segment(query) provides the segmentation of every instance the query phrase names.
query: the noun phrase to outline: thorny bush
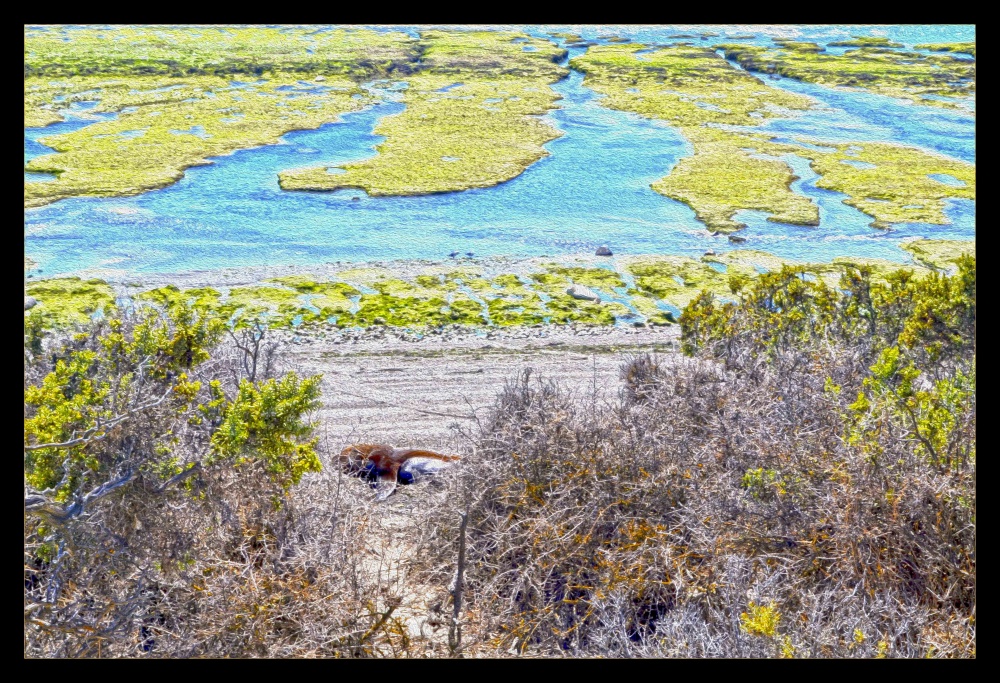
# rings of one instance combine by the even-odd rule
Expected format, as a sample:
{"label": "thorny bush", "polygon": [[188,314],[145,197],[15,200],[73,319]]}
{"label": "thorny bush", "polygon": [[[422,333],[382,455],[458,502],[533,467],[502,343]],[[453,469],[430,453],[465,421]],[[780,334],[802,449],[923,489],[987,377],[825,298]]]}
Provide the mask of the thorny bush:
{"label": "thorny bush", "polygon": [[[691,358],[641,355],[623,364],[624,389],[612,405],[578,399],[527,372],[504,388],[489,418],[472,435],[477,450],[456,478],[441,536],[454,538],[456,514],[468,509],[465,630],[467,652],[633,656],[962,657],[975,656],[975,260],[962,258],[955,273],[916,277],[906,271],[878,280],[867,268],[846,267],[837,288],[792,267],[733,284],[734,302],[720,304],[706,293],[689,305],[681,317],[683,346]],[[441,545],[440,565],[453,567],[453,545]]]}
{"label": "thorny bush", "polygon": [[263,341],[264,328],[255,324],[230,325],[182,302],[163,307],[108,309],[100,319],[74,330],[51,330],[25,323],[25,538],[25,654],[30,657],[145,656],[363,656],[400,654],[409,638],[393,615],[400,591],[362,570],[363,538],[372,522],[362,496],[341,485],[338,475],[320,471],[321,447],[308,416],[318,403],[319,377],[302,378],[283,369],[277,346]]}

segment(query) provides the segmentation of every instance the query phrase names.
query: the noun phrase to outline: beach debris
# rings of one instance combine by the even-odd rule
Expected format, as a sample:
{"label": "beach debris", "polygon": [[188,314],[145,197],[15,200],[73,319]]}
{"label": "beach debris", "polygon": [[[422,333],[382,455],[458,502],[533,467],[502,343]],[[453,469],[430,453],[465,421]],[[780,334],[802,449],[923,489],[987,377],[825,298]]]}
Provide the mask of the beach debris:
{"label": "beach debris", "polygon": [[32,308],[37,305],[37,301],[34,297],[25,295],[24,300],[24,310],[26,311]]}
{"label": "beach debris", "polygon": [[413,483],[422,477],[435,474],[459,461],[461,456],[439,454],[433,451],[418,449],[398,448],[385,444],[352,444],[343,449],[340,456],[340,465],[353,474],[374,478],[377,493],[376,500],[383,501],[394,492],[399,481],[405,484]]}
{"label": "beach debris", "polygon": [[601,301],[600,296],[593,291],[583,285],[575,284],[568,288],[566,292],[568,295],[576,299],[587,300],[597,303]]}
{"label": "beach debris", "polygon": [[613,254],[610,248],[606,245],[601,245],[603,246],[598,247],[594,255],[601,256],[612,256]]}

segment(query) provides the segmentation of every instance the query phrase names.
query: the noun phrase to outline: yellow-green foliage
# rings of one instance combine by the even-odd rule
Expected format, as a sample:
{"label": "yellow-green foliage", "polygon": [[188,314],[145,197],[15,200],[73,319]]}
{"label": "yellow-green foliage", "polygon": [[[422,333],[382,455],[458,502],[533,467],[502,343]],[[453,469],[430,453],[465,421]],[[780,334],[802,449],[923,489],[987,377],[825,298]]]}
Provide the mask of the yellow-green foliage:
{"label": "yellow-green foliage", "polygon": [[[816,181],[817,187],[839,191],[849,195],[844,201],[876,219],[873,227],[884,227],[892,223],[905,222],[948,223],[944,213],[944,198],[975,199],[975,165],[922,150],[893,144],[867,143],[839,144],[836,152],[802,154],[812,159],[811,167],[823,177]],[[965,186],[952,186],[930,178],[928,174],[947,174],[965,182]],[[843,162],[865,162],[875,168],[859,168]]]}
{"label": "yellow-green foliage", "polygon": [[[300,418],[319,406],[321,376],[300,379],[295,373],[290,373],[279,379],[270,379],[258,384],[245,380],[241,381],[236,398],[220,410],[221,423],[211,439],[212,451],[208,459],[209,465],[221,459],[231,460],[238,465],[251,459],[263,461],[266,470],[274,479],[280,479],[286,488],[299,482],[304,473],[321,471],[321,466],[316,449],[318,438],[302,441],[312,433],[312,426]],[[216,398],[221,398],[221,391],[215,386]]]}
{"label": "yellow-green foliage", "polygon": [[975,57],[976,55],[976,46],[975,42],[960,42],[958,43],[949,43],[927,44],[914,45],[915,49],[923,49],[938,52],[950,52],[965,53]]}
{"label": "yellow-green foliage", "polygon": [[742,631],[755,635],[771,637],[775,636],[777,627],[780,621],[781,615],[774,603],[767,605],[758,605],[751,601],[748,606],[748,611],[740,614],[740,627]]}
{"label": "yellow-green foliage", "polygon": [[813,49],[796,49],[798,44],[784,43],[775,48],[744,45],[721,45],[727,57],[735,60],[749,70],[781,74],[788,77],[829,86],[844,86],[857,87],[888,96],[905,98],[920,104],[956,107],[956,103],[921,98],[927,94],[961,97],[975,93],[975,63],[945,55],[928,55],[916,52],[896,50],[869,42],[876,39],[860,39],[830,45],[866,45],[839,55]]}
{"label": "yellow-green foliage", "polygon": [[652,184],[654,190],[692,206],[700,220],[713,230],[734,231],[746,226],[731,219],[734,213],[743,209],[754,209],[771,213],[770,220],[806,225],[818,225],[818,208],[807,198],[788,188],[794,177],[789,165],[780,160],[758,158],[754,155],[797,151],[756,136],[739,135],[704,126],[710,124],[755,125],[785,109],[805,109],[812,105],[807,98],[769,87],[747,73],[734,68],[710,49],[679,46],[662,49],[636,56],[642,45],[592,47],[587,54],[573,59],[573,66],[586,72],[586,85],[606,95],[602,105],[660,119],[679,127],[694,146],[695,155],[683,158],[668,176]]}
{"label": "yellow-green foliage", "polygon": [[153,311],[140,311],[136,327],[126,334],[119,318],[112,317],[99,338],[74,337],[74,345],[90,343],[91,347],[78,350],[62,348],[51,372],[37,385],[25,388],[25,445],[30,447],[25,456],[25,476],[28,483],[39,490],[55,487],[58,501],[66,500],[73,489],[91,472],[106,469],[113,460],[100,457],[94,444],[127,410],[126,403],[142,381],[173,382],[173,394],[184,402],[190,402],[199,388],[186,383],[184,372],[208,359],[207,348],[217,342],[222,333],[222,323],[216,319],[198,315],[182,305],[171,312],[169,322]]}
{"label": "yellow-green foliage", "polygon": [[[312,128],[337,120],[340,114],[360,108],[366,100],[351,98],[360,90],[348,79],[327,80],[321,85],[340,89],[321,92],[277,91],[281,85],[297,85],[296,77],[276,74],[265,83],[242,89],[232,89],[224,79],[203,77],[189,81],[177,95],[152,92],[162,80],[137,77],[124,79],[128,88],[143,91],[129,96],[137,110],[121,114],[117,120],[97,123],[80,130],[39,140],[58,152],[30,160],[25,170],[52,173],[58,177],[52,182],[25,184],[25,206],[37,206],[70,196],[115,196],[135,194],[177,182],[187,167],[209,163],[206,158],[228,154],[242,148],[276,143],[281,135],[293,130]],[[131,131],[144,131],[133,137]]]}
{"label": "yellow-green foliage", "polygon": [[158,26],[154,27],[123,26],[103,28],[25,27],[25,76],[72,76],[96,74],[189,76],[194,75],[258,75],[269,72],[340,74],[363,81],[405,66],[415,58],[418,48],[415,40],[402,32],[380,32],[367,29],[342,28],[319,32],[312,28]]}
{"label": "yellow-green foliage", "polygon": [[181,305],[188,305],[197,310],[209,310],[218,309],[220,302],[220,292],[210,287],[181,290],[173,284],[140,293],[135,297],[140,301],[147,301],[161,305],[169,309]]}
{"label": "yellow-green foliage", "polygon": [[111,287],[102,280],[96,279],[82,280],[77,277],[36,280],[27,285],[26,292],[37,300],[38,304],[32,310],[31,315],[51,326],[62,326],[87,322],[92,314],[113,303],[114,299]]}
{"label": "yellow-green foliage", "polygon": [[[548,86],[565,73],[552,62],[561,53],[549,42],[514,33],[500,32],[455,32],[427,31],[423,36],[422,72],[407,79],[409,85],[401,97],[407,108],[400,114],[383,119],[373,132],[386,138],[373,158],[337,166],[347,172],[331,175],[324,166],[285,171],[278,176],[283,190],[329,190],[355,186],[374,196],[427,194],[491,186],[515,177],[548,153],[541,147],[560,133],[536,118],[550,111],[558,97]],[[535,47],[535,51],[525,53],[523,46]]]}
{"label": "yellow-green foliage", "polygon": [[912,240],[902,244],[901,248],[911,253],[915,260],[932,268],[944,270],[951,270],[955,268],[957,260],[964,255],[975,256],[975,241],[929,240]]}

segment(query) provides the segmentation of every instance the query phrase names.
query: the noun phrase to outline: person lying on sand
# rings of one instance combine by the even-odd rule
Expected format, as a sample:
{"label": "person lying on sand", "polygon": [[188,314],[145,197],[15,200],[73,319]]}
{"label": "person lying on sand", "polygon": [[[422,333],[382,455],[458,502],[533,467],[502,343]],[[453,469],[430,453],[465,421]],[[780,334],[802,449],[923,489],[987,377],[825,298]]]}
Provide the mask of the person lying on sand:
{"label": "person lying on sand", "polygon": [[411,483],[421,476],[436,473],[460,460],[459,456],[440,454],[432,451],[416,449],[401,449],[383,444],[352,444],[343,449],[340,456],[341,465],[353,473],[365,476],[374,476],[376,480],[377,501],[383,501],[395,491],[398,482]]}

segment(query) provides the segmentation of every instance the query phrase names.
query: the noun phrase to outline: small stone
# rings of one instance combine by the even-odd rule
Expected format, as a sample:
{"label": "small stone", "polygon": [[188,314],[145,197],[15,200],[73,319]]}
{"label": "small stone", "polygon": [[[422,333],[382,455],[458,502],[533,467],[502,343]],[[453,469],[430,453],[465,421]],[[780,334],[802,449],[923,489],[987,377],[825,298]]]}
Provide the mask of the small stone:
{"label": "small stone", "polygon": [[614,254],[607,245],[602,245],[596,250],[595,255],[600,256],[611,256]]}
{"label": "small stone", "polygon": [[734,235],[728,235],[728,240],[732,243],[738,244],[747,242],[746,238],[740,236]]}
{"label": "small stone", "polygon": [[576,299],[593,301],[597,303],[601,301],[600,296],[588,288],[582,285],[577,284],[570,287],[566,291],[567,294]]}
{"label": "small stone", "polygon": [[32,308],[37,304],[37,300],[33,297],[29,296],[25,296],[24,301],[24,310],[28,310]]}
{"label": "small stone", "polygon": [[714,250],[710,249],[706,251],[705,251],[704,255],[707,256],[715,256],[716,254],[716,252]]}
{"label": "small stone", "polygon": [[324,76],[320,75],[321,76],[317,76],[314,80],[316,82],[322,82],[326,81],[326,78]]}
{"label": "small stone", "polygon": [[358,196],[353,196],[352,199],[352,201],[360,201],[360,197]]}

